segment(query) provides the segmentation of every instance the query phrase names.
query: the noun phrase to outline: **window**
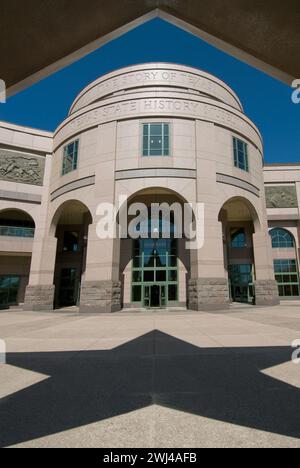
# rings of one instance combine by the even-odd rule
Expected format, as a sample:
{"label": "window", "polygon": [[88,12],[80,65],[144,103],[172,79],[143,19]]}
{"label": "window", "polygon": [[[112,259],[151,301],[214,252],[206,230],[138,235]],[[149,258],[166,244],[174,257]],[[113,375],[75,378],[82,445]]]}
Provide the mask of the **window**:
{"label": "window", "polygon": [[64,147],[63,161],[63,165],[62,174],[64,175],[72,171],[77,169],[78,156],[78,152],[79,140],[77,140],[73,142]]}
{"label": "window", "polygon": [[142,302],[144,306],[149,299],[150,287],[158,285],[162,287],[161,292],[164,296],[164,300],[168,301],[176,301],[178,294],[178,248],[176,239],[150,239],[139,239],[133,242],[133,260],[132,283],[132,302]]}
{"label": "window", "polygon": [[18,294],[20,283],[20,277],[18,276],[1,276],[0,279],[0,305],[12,305],[17,304],[18,300]]}
{"label": "window", "polygon": [[242,228],[233,228],[235,229],[231,229],[231,247],[234,248],[245,248],[246,246],[246,239],[245,230]]}
{"label": "window", "polygon": [[280,297],[290,297],[299,296],[299,278],[298,274],[297,261],[294,259],[278,260],[274,260],[274,265],[275,277],[278,284],[279,292]]}
{"label": "window", "polygon": [[33,222],[20,220],[6,219],[0,219],[0,236],[19,237],[33,238],[35,231],[35,225]]}
{"label": "window", "polygon": [[143,125],[143,156],[170,156],[170,125],[165,123],[151,123]]}
{"label": "window", "polygon": [[235,167],[248,172],[249,171],[248,156],[248,145],[244,142],[236,138],[233,138],[234,154],[234,163]]}
{"label": "window", "polygon": [[66,252],[72,252],[74,253],[79,251],[79,233],[77,232],[65,231],[64,234],[64,238],[63,251]]}
{"label": "window", "polygon": [[294,239],[292,235],[287,231],[283,229],[279,228],[277,228],[270,231],[270,235],[272,240],[272,247],[275,248],[294,248]]}

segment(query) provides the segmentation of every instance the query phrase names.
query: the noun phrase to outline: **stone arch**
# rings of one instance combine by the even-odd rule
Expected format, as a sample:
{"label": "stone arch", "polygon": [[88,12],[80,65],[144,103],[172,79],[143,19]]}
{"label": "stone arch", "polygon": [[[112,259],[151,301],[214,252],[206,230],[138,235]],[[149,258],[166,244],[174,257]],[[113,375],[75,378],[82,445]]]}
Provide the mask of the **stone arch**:
{"label": "stone arch", "polygon": [[86,254],[88,239],[89,226],[93,221],[91,213],[88,207],[80,201],[72,199],[64,202],[58,207],[52,219],[50,226],[50,237],[56,237],[57,241],[54,275],[55,294],[54,303],[56,308],[77,305],[79,304],[80,290],[82,279],[86,266]]}
{"label": "stone arch", "polygon": [[[134,251],[133,247],[134,243],[133,239],[127,238],[128,239],[117,240],[115,250],[120,252],[119,277],[122,287],[122,303],[126,306],[133,306],[133,281],[132,281],[134,269]],[[130,194],[127,199],[127,202],[122,205],[119,210],[117,218],[119,222],[122,210],[136,202],[143,203],[148,207],[153,203],[167,203],[171,206],[174,203],[178,203],[182,206],[188,202],[182,195],[174,190],[168,188],[157,186],[150,186],[142,189]],[[178,265],[177,275],[177,285],[171,285],[178,289],[177,292],[176,301],[170,301],[171,305],[175,305],[175,303],[186,307],[188,295],[188,284],[190,277],[191,251],[186,251],[185,247],[185,239],[178,239],[177,245]],[[145,272],[143,267],[141,272],[143,279],[141,288],[144,288],[144,279]],[[145,305],[143,299],[143,293],[142,298],[138,305],[140,307]],[[157,271],[154,274],[155,282],[157,277]],[[181,229],[184,234],[183,225]],[[167,289],[170,287],[167,283]],[[183,207],[181,212],[184,213]],[[167,297],[167,304],[168,302],[168,292]],[[191,216],[193,214],[191,209]],[[140,287],[136,285],[137,289]]]}
{"label": "stone arch", "polygon": [[231,301],[236,302],[243,302],[254,303],[255,293],[254,289],[255,275],[254,235],[261,231],[261,224],[257,210],[247,198],[237,196],[229,199],[223,203],[219,213],[219,220],[222,224],[224,267],[229,280],[229,293]]}
{"label": "stone arch", "polygon": [[219,211],[219,220],[221,220],[224,215],[224,211],[229,211],[230,209],[234,209],[237,211],[233,214],[232,212],[231,216],[233,217],[251,220],[254,225],[255,232],[258,232],[261,228],[261,221],[258,213],[251,201],[244,197],[240,196],[236,196],[230,198],[224,202],[223,202],[222,206]]}
{"label": "stone arch", "polygon": [[69,211],[69,217],[76,213],[77,218],[85,214],[89,216],[89,224],[93,224],[93,217],[89,208],[84,203],[79,200],[75,199],[71,199],[64,202],[57,208],[52,218],[50,225],[49,232],[50,236],[55,236],[57,226],[67,209],[72,209],[71,214]]}
{"label": "stone arch", "polygon": [[24,222],[25,223],[31,223],[33,228],[37,227],[36,226],[36,223],[34,217],[25,210],[13,207],[11,208],[5,208],[0,211],[0,220],[6,220],[4,219],[11,220],[20,221],[20,224],[23,220]]}
{"label": "stone arch", "polygon": [[25,291],[29,280],[33,243],[33,239],[35,235],[35,220],[27,211],[13,207],[0,210],[0,240],[1,244],[0,265],[0,308],[5,308],[14,305],[24,303]]}

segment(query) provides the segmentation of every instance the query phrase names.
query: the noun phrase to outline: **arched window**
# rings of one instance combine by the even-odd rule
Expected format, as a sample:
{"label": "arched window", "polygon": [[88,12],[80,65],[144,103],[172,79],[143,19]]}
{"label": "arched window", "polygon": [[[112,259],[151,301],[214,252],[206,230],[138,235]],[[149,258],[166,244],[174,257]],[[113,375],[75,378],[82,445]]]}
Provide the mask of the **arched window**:
{"label": "arched window", "polygon": [[290,233],[284,229],[280,228],[275,228],[270,231],[270,235],[272,240],[272,247],[275,248],[293,248],[295,244],[294,243],[294,239],[291,233]]}

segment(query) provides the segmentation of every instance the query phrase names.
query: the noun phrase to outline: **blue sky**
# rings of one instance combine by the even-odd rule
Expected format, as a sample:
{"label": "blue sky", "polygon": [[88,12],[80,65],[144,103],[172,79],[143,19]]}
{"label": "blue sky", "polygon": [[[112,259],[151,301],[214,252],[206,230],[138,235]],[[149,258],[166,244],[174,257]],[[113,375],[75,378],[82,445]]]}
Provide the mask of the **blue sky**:
{"label": "blue sky", "polygon": [[256,123],[263,135],[265,146],[265,159],[266,163],[279,162],[300,162],[300,105],[293,104],[291,98],[292,88],[270,77],[218,50],[195,37],[159,19],[155,19],[113,41],[72,65],[10,98],[7,103],[0,105],[0,120],[47,130],[54,130],[66,116],[72,102],[81,89],[101,75],[123,66],[151,61],[165,61],[194,66],[211,73],[223,80],[239,95],[247,115]]}

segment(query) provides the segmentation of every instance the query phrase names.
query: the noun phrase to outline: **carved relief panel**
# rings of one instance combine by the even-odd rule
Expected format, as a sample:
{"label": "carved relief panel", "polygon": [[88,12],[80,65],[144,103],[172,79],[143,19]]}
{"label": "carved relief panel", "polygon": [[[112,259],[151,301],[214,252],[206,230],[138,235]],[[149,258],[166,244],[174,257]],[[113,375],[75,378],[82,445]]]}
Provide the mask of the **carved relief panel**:
{"label": "carved relief panel", "polygon": [[267,208],[297,208],[298,206],[297,195],[295,186],[273,186],[269,187],[266,187],[266,194]]}
{"label": "carved relief panel", "polygon": [[24,183],[34,185],[43,185],[45,163],[45,159],[41,156],[29,155],[24,153],[14,152],[3,149],[0,148],[0,179],[3,180]]}

